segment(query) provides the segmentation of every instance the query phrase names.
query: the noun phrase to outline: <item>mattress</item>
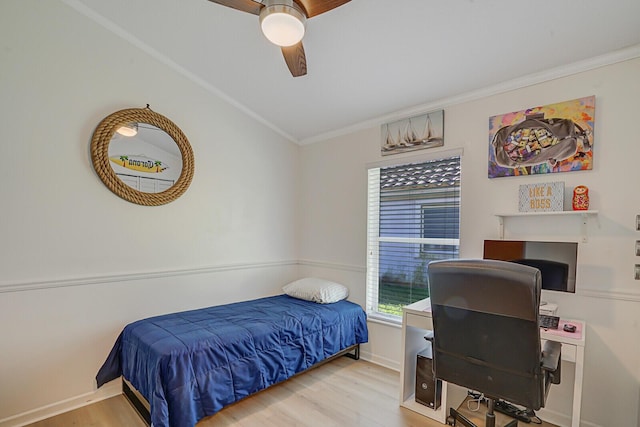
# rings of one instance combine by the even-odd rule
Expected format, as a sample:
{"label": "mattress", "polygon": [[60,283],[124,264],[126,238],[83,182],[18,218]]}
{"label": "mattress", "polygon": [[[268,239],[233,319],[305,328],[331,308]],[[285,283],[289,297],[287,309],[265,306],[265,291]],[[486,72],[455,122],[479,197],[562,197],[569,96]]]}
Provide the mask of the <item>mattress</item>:
{"label": "mattress", "polygon": [[367,342],[368,338],[366,315],[360,306],[345,300],[330,304],[320,304],[293,298],[286,294],[254,300],[153,317],[129,324],[122,331],[96,378],[99,386],[122,375],[139,391],[150,404],[151,422],[154,427],[193,427],[201,418],[214,414],[224,407],[303,371],[351,346]]}

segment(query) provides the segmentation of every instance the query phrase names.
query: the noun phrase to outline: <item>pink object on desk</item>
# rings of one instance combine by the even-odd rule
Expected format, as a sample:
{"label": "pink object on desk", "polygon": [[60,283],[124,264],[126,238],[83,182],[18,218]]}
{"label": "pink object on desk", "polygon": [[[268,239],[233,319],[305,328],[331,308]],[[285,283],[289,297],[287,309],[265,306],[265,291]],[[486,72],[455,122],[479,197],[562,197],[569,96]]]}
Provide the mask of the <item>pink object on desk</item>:
{"label": "pink object on desk", "polygon": [[[556,329],[545,329],[545,331],[553,335],[561,336],[566,338],[570,338],[580,340],[582,337],[582,322],[574,322],[560,319],[557,331]],[[576,328],[575,332],[568,332],[563,330],[564,324],[570,324],[575,326]]]}

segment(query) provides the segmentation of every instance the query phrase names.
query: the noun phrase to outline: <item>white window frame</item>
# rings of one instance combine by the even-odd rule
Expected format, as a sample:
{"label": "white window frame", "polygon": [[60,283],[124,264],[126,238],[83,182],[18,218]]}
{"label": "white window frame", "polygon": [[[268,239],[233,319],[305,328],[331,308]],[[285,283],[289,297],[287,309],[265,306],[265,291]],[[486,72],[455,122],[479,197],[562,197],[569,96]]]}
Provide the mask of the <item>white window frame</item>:
{"label": "white window frame", "polygon": [[453,151],[441,152],[437,155],[426,158],[415,158],[392,162],[383,162],[367,165],[368,180],[367,203],[367,253],[366,276],[366,310],[369,318],[387,323],[401,324],[401,317],[378,311],[379,289],[379,250],[381,242],[390,242],[447,245],[460,245],[460,239],[383,237],[379,237],[380,217],[380,168],[391,166],[399,166],[405,164],[419,163],[459,156],[462,169],[462,150]]}

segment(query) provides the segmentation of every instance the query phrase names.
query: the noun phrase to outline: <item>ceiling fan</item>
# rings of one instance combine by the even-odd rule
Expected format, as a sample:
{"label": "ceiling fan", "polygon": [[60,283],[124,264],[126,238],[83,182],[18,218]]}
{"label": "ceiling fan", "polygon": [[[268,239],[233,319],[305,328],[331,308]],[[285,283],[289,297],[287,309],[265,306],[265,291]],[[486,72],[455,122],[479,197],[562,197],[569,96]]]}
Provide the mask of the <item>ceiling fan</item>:
{"label": "ceiling fan", "polygon": [[306,20],[340,6],[351,0],[221,0],[208,0],[234,9],[258,15],[262,30],[266,37],[273,43],[280,46],[286,63],[293,77],[306,76],[307,70],[306,57],[302,42],[305,30]]}

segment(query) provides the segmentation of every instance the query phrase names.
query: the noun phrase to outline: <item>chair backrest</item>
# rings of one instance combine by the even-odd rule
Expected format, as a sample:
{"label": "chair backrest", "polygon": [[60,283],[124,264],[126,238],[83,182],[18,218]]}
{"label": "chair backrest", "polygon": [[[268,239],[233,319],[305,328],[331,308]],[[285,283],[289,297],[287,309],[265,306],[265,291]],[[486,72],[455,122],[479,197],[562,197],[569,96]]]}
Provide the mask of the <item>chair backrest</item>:
{"label": "chair backrest", "polygon": [[540,271],[532,267],[497,260],[447,260],[430,262],[428,269],[429,286],[434,328],[433,362],[436,377],[464,387],[485,393],[490,398],[501,399],[533,409],[539,409],[544,403],[544,377],[541,367],[541,346],[538,322],[541,282]]}

